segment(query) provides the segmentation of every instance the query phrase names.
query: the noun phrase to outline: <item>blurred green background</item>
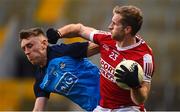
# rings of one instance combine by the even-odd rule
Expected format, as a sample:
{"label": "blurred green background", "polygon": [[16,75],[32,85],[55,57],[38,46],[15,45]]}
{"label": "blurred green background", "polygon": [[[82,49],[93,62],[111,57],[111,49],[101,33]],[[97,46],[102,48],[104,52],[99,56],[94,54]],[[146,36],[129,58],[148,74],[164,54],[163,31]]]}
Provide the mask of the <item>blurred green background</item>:
{"label": "blurred green background", "polygon": [[[18,34],[21,29],[34,27],[38,26],[44,28],[45,32],[50,27],[58,28],[67,24],[74,23],[80,23],[103,30],[108,30],[108,26],[111,20],[113,7],[117,5],[136,5],[142,9],[144,16],[144,22],[141,31],[139,32],[149,44],[152,48],[154,52],[156,69],[153,77],[151,93],[145,105],[146,105],[147,110],[180,110],[180,60],[180,51],[179,53],[180,45],[180,13],[179,15],[180,7],[180,0],[0,0],[0,97],[0,111],[7,110],[15,111],[24,110],[32,110],[35,100],[33,92],[33,85],[34,81],[33,76],[33,68],[21,50],[18,40]],[[48,103],[46,110],[81,110],[81,109],[63,96],[51,94],[51,97]],[[60,42],[70,43],[76,41],[85,41],[79,38],[77,39],[68,39],[60,40]],[[99,54],[89,58],[99,66]]]}

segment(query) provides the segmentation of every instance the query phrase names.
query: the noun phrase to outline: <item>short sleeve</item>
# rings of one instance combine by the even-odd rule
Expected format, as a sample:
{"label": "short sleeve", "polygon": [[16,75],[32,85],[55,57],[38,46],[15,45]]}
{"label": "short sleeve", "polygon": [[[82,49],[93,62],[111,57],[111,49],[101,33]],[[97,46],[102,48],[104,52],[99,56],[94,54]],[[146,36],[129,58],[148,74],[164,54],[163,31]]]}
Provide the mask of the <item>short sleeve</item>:
{"label": "short sleeve", "polygon": [[144,64],[143,68],[144,72],[144,76],[143,80],[147,82],[151,82],[152,76],[153,76],[154,68],[154,64],[152,56],[149,54],[145,54],[143,57],[143,66]]}
{"label": "short sleeve", "polygon": [[82,42],[84,43],[76,42],[78,43],[74,43],[67,45],[67,51],[65,53],[66,56],[71,56],[77,58],[82,58],[87,57],[87,51],[89,43],[87,42]]}
{"label": "short sleeve", "polygon": [[87,51],[89,43],[87,42],[75,42],[77,43],[67,44],[63,44],[63,43],[59,45],[51,46],[51,50],[50,52],[51,58],[53,58],[63,56],[70,56],[76,58],[82,58],[87,57]]}
{"label": "short sleeve", "polygon": [[50,93],[45,91],[40,88],[40,83],[41,81],[36,80],[35,84],[34,85],[34,93],[36,98],[39,97],[45,97],[49,98],[50,94]]}
{"label": "short sleeve", "polygon": [[109,32],[97,30],[95,30],[91,32],[90,35],[90,40],[95,43],[99,45],[102,44],[100,43],[104,41],[103,40],[110,38],[111,38],[111,33]]}

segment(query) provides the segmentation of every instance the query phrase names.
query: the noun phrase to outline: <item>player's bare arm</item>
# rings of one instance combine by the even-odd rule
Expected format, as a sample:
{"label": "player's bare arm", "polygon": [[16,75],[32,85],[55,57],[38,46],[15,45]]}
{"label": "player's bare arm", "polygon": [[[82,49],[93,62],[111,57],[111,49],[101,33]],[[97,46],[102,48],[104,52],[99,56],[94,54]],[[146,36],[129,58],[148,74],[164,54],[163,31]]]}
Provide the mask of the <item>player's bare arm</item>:
{"label": "player's bare arm", "polygon": [[141,104],[145,102],[148,97],[150,91],[151,83],[147,82],[143,81],[145,82],[142,82],[141,86],[143,87],[136,89],[131,89],[131,97],[134,103],[139,104]]}
{"label": "player's bare arm", "polygon": [[[89,27],[87,27],[85,26],[79,23],[80,24],[70,24],[63,27],[57,30],[60,32],[60,33],[62,37],[67,37],[65,38],[70,37],[68,38],[78,36],[85,38],[84,39],[90,40],[90,33],[96,29]],[[93,55],[99,53],[99,47],[98,45],[91,42],[89,42],[88,50],[87,55],[88,57]]]}
{"label": "player's bare arm", "polygon": [[40,97],[36,98],[36,99],[34,107],[33,112],[40,111],[46,110],[45,109],[47,103],[48,99],[49,98],[44,97]]}
{"label": "player's bare arm", "polygon": [[[80,24],[70,24],[60,28],[57,30],[56,30],[52,28],[48,29],[47,34],[48,39],[49,43],[54,44],[56,43],[59,38],[68,38],[77,37],[81,37],[87,40],[90,40],[90,33],[96,29],[89,27],[87,27],[85,26],[79,23]],[[95,54],[99,53],[99,46],[91,42],[89,42],[88,50],[87,52],[87,56],[91,56]]]}
{"label": "player's bare arm", "polygon": [[[96,29],[89,27],[87,27],[79,23],[77,24],[70,24],[58,29],[58,31],[61,36],[61,38],[65,37],[66,38],[76,37],[79,36],[87,40],[90,40],[90,33]],[[91,42],[89,42],[89,44],[87,54],[88,57],[96,54],[99,53],[99,47],[98,45]]]}
{"label": "player's bare arm", "polygon": [[87,57],[89,57],[98,53],[99,53],[99,45],[93,43],[89,41],[89,44],[87,53]]}
{"label": "player's bare arm", "polygon": [[58,29],[59,33],[60,32],[62,37],[67,37],[65,38],[69,37],[80,36],[84,38],[85,39],[90,40],[89,37],[90,37],[90,33],[94,30],[96,29],[89,27],[87,27],[79,23],[77,24],[70,24]]}

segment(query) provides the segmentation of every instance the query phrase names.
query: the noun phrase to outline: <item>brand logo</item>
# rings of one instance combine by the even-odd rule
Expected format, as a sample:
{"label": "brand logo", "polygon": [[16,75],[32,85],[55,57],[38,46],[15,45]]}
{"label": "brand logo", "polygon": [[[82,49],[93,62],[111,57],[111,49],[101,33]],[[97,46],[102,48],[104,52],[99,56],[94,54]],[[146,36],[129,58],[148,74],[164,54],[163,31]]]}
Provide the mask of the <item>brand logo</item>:
{"label": "brand logo", "polygon": [[109,80],[113,82],[115,82],[114,75],[114,67],[113,67],[101,58],[100,62],[101,60],[101,70],[100,71],[103,76]]}
{"label": "brand logo", "polygon": [[66,64],[62,62],[60,63],[59,64],[61,69],[65,68]]}
{"label": "brand logo", "polygon": [[104,44],[103,47],[106,51],[109,51],[109,49],[108,45]]}
{"label": "brand logo", "polygon": [[71,90],[76,82],[78,81],[78,78],[70,72],[67,72],[63,74],[63,75],[55,87],[55,89],[56,91],[66,95],[68,95]]}

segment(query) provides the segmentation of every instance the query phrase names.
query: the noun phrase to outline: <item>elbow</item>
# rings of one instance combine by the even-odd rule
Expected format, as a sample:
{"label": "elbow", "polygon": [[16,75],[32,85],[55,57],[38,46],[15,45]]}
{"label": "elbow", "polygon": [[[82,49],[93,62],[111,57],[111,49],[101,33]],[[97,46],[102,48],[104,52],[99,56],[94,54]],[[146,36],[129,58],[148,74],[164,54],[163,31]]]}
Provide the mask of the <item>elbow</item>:
{"label": "elbow", "polygon": [[84,25],[82,23],[78,23],[76,24],[78,27],[82,27]]}
{"label": "elbow", "polygon": [[77,22],[76,27],[78,30],[77,31],[79,35],[84,25],[80,23],[78,23]]}
{"label": "elbow", "polygon": [[145,103],[146,99],[144,98],[140,98],[142,99],[133,99],[133,102],[137,105],[139,105]]}
{"label": "elbow", "polygon": [[82,29],[83,25],[84,24],[78,23],[76,24],[70,24],[70,27],[69,28],[71,33],[76,34],[79,36],[80,33]]}

